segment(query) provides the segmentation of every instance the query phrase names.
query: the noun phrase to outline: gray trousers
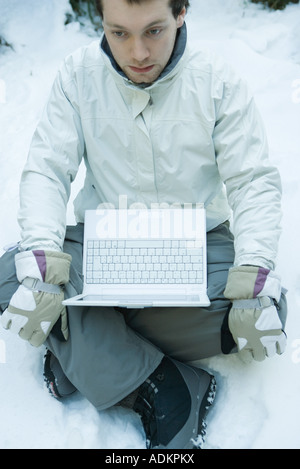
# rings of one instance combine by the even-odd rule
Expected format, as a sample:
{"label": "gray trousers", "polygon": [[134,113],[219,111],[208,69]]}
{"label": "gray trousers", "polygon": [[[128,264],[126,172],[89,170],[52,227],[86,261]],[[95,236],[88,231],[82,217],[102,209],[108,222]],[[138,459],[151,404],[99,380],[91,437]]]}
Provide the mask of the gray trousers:
{"label": "gray trousers", "polygon": [[[212,304],[206,308],[162,308],[126,309],[107,307],[68,307],[69,339],[65,342],[60,336],[59,322],[56,324],[45,344],[57,358],[65,374],[73,385],[99,410],[107,408],[115,404],[134,390],[156,369],[165,354],[182,361],[190,361],[230,352],[234,345],[226,321],[226,316],[231,303],[223,296],[229,269],[233,265],[234,254],[233,237],[226,222],[207,234],[208,294]],[[82,284],[82,248],[83,224],[67,228],[64,251],[72,255],[70,281],[66,288],[66,298],[81,292]],[[18,285],[15,273],[14,260],[15,251],[4,254],[0,260],[0,306],[3,312]]]}

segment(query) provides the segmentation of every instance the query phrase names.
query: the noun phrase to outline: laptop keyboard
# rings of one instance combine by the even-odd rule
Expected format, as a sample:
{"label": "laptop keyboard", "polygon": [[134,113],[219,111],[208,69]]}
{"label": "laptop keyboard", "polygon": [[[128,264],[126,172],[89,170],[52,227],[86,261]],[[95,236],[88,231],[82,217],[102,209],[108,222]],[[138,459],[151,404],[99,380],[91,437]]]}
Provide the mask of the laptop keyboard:
{"label": "laptop keyboard", "polygon": [[203,243],[199,240],[149,240],[134,239],[130,240],[87,240],[86,282],[90,284],[108,283],[123,284],[196,284],[203,283]]}

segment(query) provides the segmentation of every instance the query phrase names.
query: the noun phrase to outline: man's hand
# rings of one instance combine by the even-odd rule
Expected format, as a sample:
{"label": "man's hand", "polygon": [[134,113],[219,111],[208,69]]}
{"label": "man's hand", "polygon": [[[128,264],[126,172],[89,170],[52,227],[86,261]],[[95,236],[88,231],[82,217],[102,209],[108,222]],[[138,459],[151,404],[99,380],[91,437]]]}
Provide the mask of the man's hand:
{"label": "man's hand", "polygon": [[229,314],[229,328],[243,360],[248,361],[254,358],[257,361],[261,361],[276,354],[282,354],[286,346],[286,336],[283,330],[283,326],[279,317],[276,305],[280,298],[281,290],[279,277],[267,269],[251,266],[241,266],[230,269],[227,284],[224,295],[232,300],[232,307]]}
{"label": "man's hand", "polygon": [[61,287],[69,281],[69,271],[71,260],[71,256],[60,252],[37,250],[34,251],[27,251],[20,253],[15,256],[16,271],[18,280],[21,284],[15,293],[12,297],[9,305],[0,318],[0,321],[4,328],[16,333],[23,339],[28,341],[33,345],[37,347],[44,343],[57,320],[61,317],[61,330],[66,341],[68,337],[67,317],[66,310],[62,303],[65,296]]}

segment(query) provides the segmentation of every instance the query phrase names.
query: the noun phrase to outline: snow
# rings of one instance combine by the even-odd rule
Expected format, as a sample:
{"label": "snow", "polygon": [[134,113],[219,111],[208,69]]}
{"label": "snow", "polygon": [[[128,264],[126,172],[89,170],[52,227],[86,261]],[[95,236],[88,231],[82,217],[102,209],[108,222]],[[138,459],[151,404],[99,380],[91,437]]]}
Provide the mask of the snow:
{"label": "snow", "polygon": [[[300,224],[299,212],[300,192],[299,178],[300,160],[300,4],[291,4],[283,11],[269,11],[259,5],[240,0],[192,0],[187,22],[191,40],[201,46],[209,47],[225,57],[248,82],[254,94],[268,133],[271,160],[278,166],[282,176],[283,192],[283,233],[281,239],[277,269],[288,291],[289,315],[287,324],[288,344],[285,354],[257,363],[243,364],[237,356],[220,356],[205,360],[199,364],[215,374],[218,385],[217,397],[209,414],[205,449],[300,449],[300,314],[300,250],[297,246]],[[65,14],[71,11],[67,0],[29,0],[22,2],[15,0],[0,0],[0,33],[13,47],[0,52],[0,161],[2,188],[0,195],[1,210],[0,255],[3,246],[18,240],[19,232],[16,220],[18,207],[18,183],[32,136],[58,67],[63,57],[78,47],[94,40],[89,29],[80,29],[78,22],[64,26]],[[76,394],[63,403],[55,400],[46,392],[43,382],[43,347],[35,349],[9,332],[0,328],[0,448],[39,448],[130,449],[145,448],[143,430],[136,414],[117,407],[98,413],[85,398]],[[72,199],[80,185],[83,177],[81,171],[74,185]],[[72,205],[68,210],[68,222],[73,224]]]}

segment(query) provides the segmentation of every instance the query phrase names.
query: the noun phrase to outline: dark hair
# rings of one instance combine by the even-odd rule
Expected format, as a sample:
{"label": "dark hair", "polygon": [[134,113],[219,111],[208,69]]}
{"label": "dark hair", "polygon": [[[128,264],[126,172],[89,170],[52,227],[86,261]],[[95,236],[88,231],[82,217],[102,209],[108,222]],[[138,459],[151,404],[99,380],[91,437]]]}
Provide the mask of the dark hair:
{"label": "dark hair", "polygon": [[[189,0],[169,0],[169,4],[172,10],[173,16],[174,16],[176,20],[183,8],[186,7],[186,11],[190,5]],[[96,3],[97,9],[101,17],[102,19],[103,17],[103,9],[102,0],[96,0]],[[138,4],[142,3],[148,0],[126,0],[128,4]]]}

